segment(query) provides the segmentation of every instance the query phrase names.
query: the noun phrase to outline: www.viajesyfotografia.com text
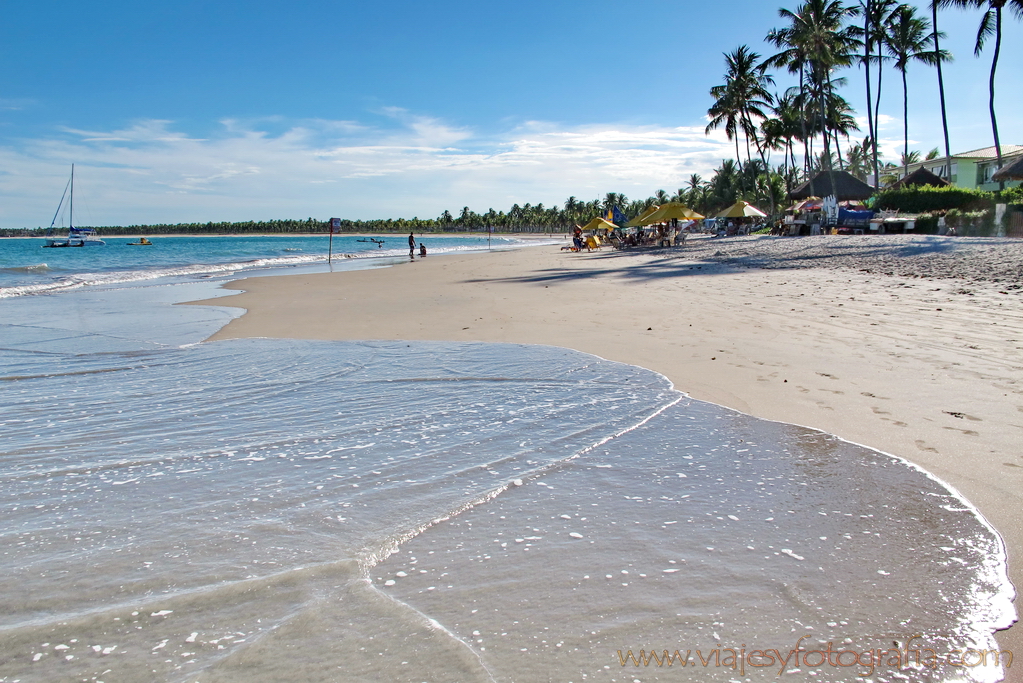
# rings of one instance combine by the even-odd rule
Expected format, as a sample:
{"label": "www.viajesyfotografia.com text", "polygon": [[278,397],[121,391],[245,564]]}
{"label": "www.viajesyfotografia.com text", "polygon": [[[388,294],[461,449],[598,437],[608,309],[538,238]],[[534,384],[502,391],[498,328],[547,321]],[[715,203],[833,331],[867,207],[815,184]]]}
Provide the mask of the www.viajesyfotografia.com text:
{"label": "www.viajesyfotografia.com text", "polygon": [[743,675],[749,670],[774,668],[779,675],[797,668],[815,669],[825,667],[848,668],[856,667],[860,676],[870,676],[879,668],[902,670],[920,669],[935,670],[944,666],[964,668],[1003,665],[1011,669],[1013,654],[1008,650],[992,650],[969,648],[940,652],[921,643],[922,635],[911,636],[902,647],[857,649],[848,646],[836,648],[831,641],[824,647],[814,648],[804,645],[803,641],[812,636],[804,634],[791,649],[763,649],[749,648],[744,644],[737,648],[719,646],[709,650],[674,649],[627,651],[617,650],[617,656],[621,666],[650,667],[679,666],[726,668],[733,669]]}

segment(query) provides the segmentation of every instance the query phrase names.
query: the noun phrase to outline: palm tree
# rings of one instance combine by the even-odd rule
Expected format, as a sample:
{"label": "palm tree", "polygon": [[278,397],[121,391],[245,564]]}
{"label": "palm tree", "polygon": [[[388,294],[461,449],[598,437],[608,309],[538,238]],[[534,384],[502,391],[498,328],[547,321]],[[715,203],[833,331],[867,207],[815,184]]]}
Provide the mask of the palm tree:
{"label": "palm tree", "polygon": [[[727,68],[724,85],[716,86],[711,89],[711,94],[726,104],[726,111],[737,118],[736,124],[742,131],[746,140],[747,154],[747,166],[751,160],[750,140],[754,142],[762,163],[766,166],[764,151],[754,119],[767,119],[766,110],[773,103],[773,97],[767,88],[773,84],[773,79],[767,72],[766,62],[761,62],[760,55],[743,45],[731,53],[725,55]],[[774,208],[774,201],[772,197],[772,212]],[[710,115],[714,116],[713,106]]]}
{"label": "palm tree", "polygon": [[[723,125],[727,139],[735,141],[735,155],[737,162],[740,158],[738,142],[739,112],[735,101],[727,91],[720,86],[717,86],[711,90],[711,94],[716,100],[709,109],[708,114],[711,118],[705,130],[707,134]],[[722,88],[720,92],[716,90]]]}
{"label": "palm tree", "polygon": [[809,97],[816,105],[815,117],[820,126],[824,150],[821,157],[831,160],[828,98],[834,94],[835,81],[832,76],[834,70],[852,64],[853,52],[859,44],[855,36],[857,29],[843,25],[847,19],[858,14],[858,8],[844,5],[840,0],[807,0],[794,11],[779,9],[779,15],[790,21],[791,27],[771,31],[767,38],[770,43],[787,48],[767,61],[772,65],[788,65],[790,72],[800,72],[800,94],[801,108],[805,111],[808,103],[804,89],[809,86]]}
{"label": "palm tree", "polygon": [[849,147],[846,153],[847,164],[846,169],[849,173],[863,181],[869,174],[870,176],[872,141],[868,135],[861,143],[857,143]]}
{"label": "palm tree", "polygon": [[[864,46],[864,66],[867,88],[868,132],[872,145],[872,160],[875,179],[878,177],[879,169],[877,142],[879,135],[879,112],[881,97],[884,60],[889,59],[883,55],[883,48],[887,40],[887,29],[892,15],[898,5],[897,0],[868,0],[860,6],[864,14],[863,42]],[[870,84],[870,66],[872,62],[878,65],[876,101],[871,99]],[[877,49],[877,54],[872,53],[875,45]]]}
{"label": "palm tree", "polygon": [[874,35],[872,31],[871,20],[874,10],[874,0],[862,0],[860,6],[864,22],[863,35],[862,33],[864,51],[863,64],[866,86],[866,95],[868,126],[868,135],[867,140],[872,140],[876,135],[871,104],[872,100],[871,93],[870,63],[872,56],[872,48]]}
{"label": "palm tree", "polygon": [[855,120],[854,111],[849,103],[841,96],[835,93],[830,93],[827,97],[826,124],[825,131],[834,131],[836,154],[840,168],[844,170],[844,166],[839,145],[839,136],[845,137],[848,141],[851,131],[859,131],[859,127]]}
{"label": "palm tree", "polygon": [[768,67],[776,67],[787,66],[789,73],[798,74],[798,98],[793,98],[799,105],[800,138],[804,145],[804,172],[808,172],[810,155],[809,147],[810,141],[807,131],[805,96],[807,57],[800,30],[802,22],[800,14],[802,6],[795,12],[782,8],[778,14],[792,24],[788,27],[769,31],[766,41],[783,50],[764,61]]}
{"label": "palm tree", "polygon": [[[951,158],[945,95],[942,68],[942,61],[940,58],[936,63],[936,67],[938,79],[940,105],[945,148],[945,179],[951,183]],[[943,0],[931,0],[930,4],[932,15],[932,22],[934,46],[934,53],[942,54],[938,38],[942,35],[938,30],[938,9]]]}
{"label": "palm tree", "polygon": [[699,174],[692,174],[687,182],[688,188],[686,192],[686,203],[690,206],[695,209],[699,206],[702,206],[709,183],[703,180]]}
{"label": "palm tree", "polygon": [[989,108],[996,151],[998,167],[1002,165],[1001,148],[997,125],[997,120],[995,108],[995,79],[1002,38],[1002,10],[1007,7],[1019,18],[1023,20],[1023,0],[941,0],[943,4],[963,8],[987,8],[982,18],[976,41],[975,54],[979,56],[987,39],[993,34],[995,35],[995,44],[989,80]]}
{"label": "palm tree", "polygon": [[[947,56],[929,49],[934,37],[929,32],[931,27],[927,20],[916,16],[915,8],[909,5],[901,5],[895,12],[888,36],[886,48],[894,59],[894,66],[902,75],[904,102],[904,156],[908,156],[908,95],[907,72],[909,62],[914,60],[933,65]],[[904,164],[906,173],[908,176],[908,164]]]}
{"label": "palm tree", "polygon": [[[707,127],[707,133],[725,123],[726,135],[731,139],[741,129],[746,139],[747,149],[747,162],[751,157],[749,143],[751,138],[759,148],[759,137],[752,118],[766,118],[765,108],[770,106],[773,98],[766,87],[773,83],[773,78],[766,73],[766,64],[761,62],[759,55],[744,45],[725,55],[727,67],[724,84],[712,87],[711,94],[715,99],[715,104],[708,110],[711,120]],[[738,141],[736,136],[736,155],[739,162]]]}

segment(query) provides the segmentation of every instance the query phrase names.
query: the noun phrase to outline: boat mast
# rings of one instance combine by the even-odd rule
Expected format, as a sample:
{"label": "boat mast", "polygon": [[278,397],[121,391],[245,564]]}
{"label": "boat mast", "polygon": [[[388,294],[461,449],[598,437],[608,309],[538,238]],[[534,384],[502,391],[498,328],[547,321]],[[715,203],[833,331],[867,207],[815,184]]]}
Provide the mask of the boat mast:
{"label": "boat mast", "polygon": [[74,168],[74,164],[72,164],[70,187],[70,190],[69,229],[73,229],[73,190]]}

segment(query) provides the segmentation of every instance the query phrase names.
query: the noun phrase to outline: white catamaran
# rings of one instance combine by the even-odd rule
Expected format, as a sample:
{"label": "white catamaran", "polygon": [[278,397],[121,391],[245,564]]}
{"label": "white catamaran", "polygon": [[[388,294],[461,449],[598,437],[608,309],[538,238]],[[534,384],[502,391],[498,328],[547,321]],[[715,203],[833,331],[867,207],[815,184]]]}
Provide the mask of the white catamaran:
{"label": "white catamaran", "polygon": [[[104,241],[98,238],[94,229],[90,228],[73,228],[74,165],[72,164],[71,177],[66,188],[47,234],[45,247],[55,248],[60,247],[73,247],[96,246],[105,245]],[[53,234],[56,220],[59,214],[70,187],[69,208],[69,229],[67,236],[57,236]]]}

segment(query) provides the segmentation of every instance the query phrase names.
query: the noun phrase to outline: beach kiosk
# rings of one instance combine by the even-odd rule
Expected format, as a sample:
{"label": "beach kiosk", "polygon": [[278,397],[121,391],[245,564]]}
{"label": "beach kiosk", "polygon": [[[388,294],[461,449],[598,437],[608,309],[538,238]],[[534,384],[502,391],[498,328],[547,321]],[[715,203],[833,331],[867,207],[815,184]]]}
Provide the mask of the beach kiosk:
{"label": "beach kiosk", "polygon": [[830,228],[839,226],[839,217],[838,204],[842,202],[866,200],[874,194],[874,188],[846,171],[831,170],[833,171],[821,171],[791,192],[789,198],[795,201],[803,200],[812,197],[823,197],[832,202],[824,202],[834,207],[835,211],[823,211],[811,217],[811,222],[800,226],[799,232],[790,232],[790,234],[819,234]]}

